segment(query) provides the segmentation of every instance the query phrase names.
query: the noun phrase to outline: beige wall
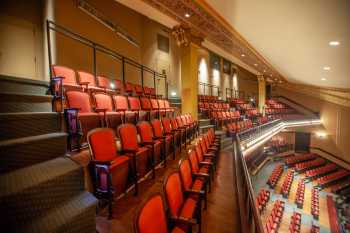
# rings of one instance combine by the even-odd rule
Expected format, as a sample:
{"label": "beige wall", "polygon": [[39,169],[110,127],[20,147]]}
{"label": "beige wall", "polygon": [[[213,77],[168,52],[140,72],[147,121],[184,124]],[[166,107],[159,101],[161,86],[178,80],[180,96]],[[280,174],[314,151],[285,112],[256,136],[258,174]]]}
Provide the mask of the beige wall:
{"label": "beige wall", "polygon": [[4,0],[0,2],[0,74],[6,75],[41,80],[39,79],[44,79],[43,72],[43,52],[42,5],[41,1],[33,0],[23,1],[25,0],[16,1]]}
{"label": "beige wall", "polygon": [[258,83],[257,76],[247,71],[242,68],[241,67],[238,71],[238,90],[244,92],[246,97],[249,95],[250,97],[253,93],[256,97],[258,94]]}
{"label": "beige wall", "polygon": [[[320,112],[320,116],[324,127],[332,142],[327,143],[321,142],[316,144],[321,146],[321,148],[325,147],[330,150],[330,152],[338,155],[345,160],[350,162],[350,144],[348,141],[350,137],[350,108],[332,103],[307,95],[295,92],[278,87],[274,94],[277,95],[281,95],[291,99],[315,111]],[[333,143],[334,146],[329,146]]]}

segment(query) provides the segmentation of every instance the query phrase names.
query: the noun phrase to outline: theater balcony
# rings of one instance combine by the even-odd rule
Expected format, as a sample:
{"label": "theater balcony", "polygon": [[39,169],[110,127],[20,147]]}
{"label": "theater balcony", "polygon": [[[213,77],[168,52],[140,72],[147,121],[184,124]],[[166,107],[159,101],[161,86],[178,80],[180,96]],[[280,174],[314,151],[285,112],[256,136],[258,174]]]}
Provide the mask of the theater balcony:
{"label": "theater balcony", "polygon": [[350,85],[349,79],[350,2],[339,0],[329,1],[229,0],[56,0],[2,0],[0,7],[0,231],[12,233],[247,233],[345,233],[350,231]]}

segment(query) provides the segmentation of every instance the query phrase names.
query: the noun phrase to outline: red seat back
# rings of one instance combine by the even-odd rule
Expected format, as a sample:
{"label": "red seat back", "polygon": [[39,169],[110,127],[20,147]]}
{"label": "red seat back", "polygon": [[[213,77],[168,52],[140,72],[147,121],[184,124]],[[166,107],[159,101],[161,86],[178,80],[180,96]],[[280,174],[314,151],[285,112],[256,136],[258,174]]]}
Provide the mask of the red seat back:
{"label": "red seat back", "polygon": [[142,121],[137,124],[137,128],[141,139],[142,143],[148,142],[152,142],[154,137],[151,125],[146,121]]}
{"label": "red seat back", "polygon": [[88,133],[88,140],[90,149],[92,153],[91,154],[94,160],[103,161],[112,161],[117,155],[117,149],[115,141],[115,136],[113,130],[108,128],[100,128],[93,130]]}
{"label": "red seat back", "polygon": [[136,231],[138,233],[168,233],[167,225],[167,221],[165,213],[164,203],[163,202],[162,197],[160,194],[156,194],[147,200],[147,201],[140,210],[137,216],[135,225]]}
{"label": "red seat back", "polygon": [[150,110],[152,109],[151,102],[149,99],[150,98],[145,97],[141,97],[140,99],[141,107],[143,110]]}
{"label": "red seat back", "polygon": [[133,84],[129,82],[125,82],[124,86],[124,90],[127,94],[131,95],[133,92],[133,88],[134,90]]}
{"label": "red seat back", "polygon": [[156,137],[162,137],[163,135],[163,131],[161,125],[161,121],[157,119],[155,119],[151,122],[155,138]]}
{"label": "red seat back", "polygon": [[129,105],[130,106],[130,110],[135,111],[137,111],[141,109],[140,101],[139,98],[135,97],[128,97]]}
{"label": "red seat back", "polygon": [[114,95],[113,98],[113,100],[116,112],[117,111],[125,111],[129,108],[128,107],[127,97],[119,95]]}
{"label": "red seat back", "polygon": [[79,78],[80,82],[87,82],[89,83],[88,86],[96,87],[96,83],[94,75],[90,73],[83,71],[78,71]]}
{"label": "red seat back", "polygon": [[90,101],[90,97],[87,93],[79,91],[67,91],[66,94],[67,103],[70,109],[71,108],[77,108],[79,109],[79,113],[87,113],[92,112],[91,104]]}
{"label": "red seat back", "polygon": [[74,70],[67,67],[55,65],[52,66],[53,75],[57,77],[59,77],[58,76],[63,78],[63,85],[77,85],[76,74]]}
{"label": "red seat back", "polygon": [[182,187],[181,188],[181,183],[180,174],[177,172],[173,172],[165,179],[164,188],[164,193],[167,200],[167,201],[171,216],[177,217],[178,216],[184,201]]}
{"label": "red seat back", "polygon": [[97,109],[98,108],[107,109],[107,111],[113,111],[113,105],[111,96],[103,93],[98,93],[94,94],[94,96]]}
{"label": "red seat back", "polygon": [[97,76],[97,82],[99,87],[107,89],[111,88],[111,83],[109,79],[107,77],[103,76]]}
{"label": "red seat back", "polygon": [[190,150],[188,155],[188,159],[190,160],[191,165],[192,173],[197,173],[199,170],[199,165],[197,156],[195,150]]}
{"label": "red seat back", "polygon": [[165,132],[166,133],[171,133],[172,128],[171,127],[170,119],[166,118],[162,118],[162,125]]}
{"label": "red seat back", "polygon": [[119,126],[118,131],[118,132],[123,150],[127,150],[136,151],[140,148],[139,147],[137,140],[137,131],[136,127],[132,124],[127,124],[129,123]]}
{"label": "red seat back", "polygon": [[192,174],[190,162],[188,159],[183,159],[185,160],[180,160],[179,165],[179,170],[182,182],[182,183],[184,190],[188,190],[191,189],[193,181],[192,178]]}
{"label": "red seat back", "polygon": [[157,110],[159,109],[158,103],[157,99],[151,99],[151,101],[152,109]]}
{"label": "red seat back", "polygon": [[142,86],[138,84],[134,84],[134,88],[135,92],[138,96],[142,96],[143,94],[143,90]]}

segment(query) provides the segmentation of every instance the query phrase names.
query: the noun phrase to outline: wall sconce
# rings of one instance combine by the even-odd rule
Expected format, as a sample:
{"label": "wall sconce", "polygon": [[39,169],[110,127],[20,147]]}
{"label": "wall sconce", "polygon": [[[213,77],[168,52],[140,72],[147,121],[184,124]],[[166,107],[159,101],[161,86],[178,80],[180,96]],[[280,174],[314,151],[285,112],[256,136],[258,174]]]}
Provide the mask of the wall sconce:
{"label": "wall sconce", "polygon": [[316,136],[319,138],[326,138],[327,137],[327,133],[326,132],[318,131],[320,132],[316,132]]}
{"label": "wall sconce", "polygon": [[171,96],[175,97],[177,94],[175,91],[172,91],[171,94]]}

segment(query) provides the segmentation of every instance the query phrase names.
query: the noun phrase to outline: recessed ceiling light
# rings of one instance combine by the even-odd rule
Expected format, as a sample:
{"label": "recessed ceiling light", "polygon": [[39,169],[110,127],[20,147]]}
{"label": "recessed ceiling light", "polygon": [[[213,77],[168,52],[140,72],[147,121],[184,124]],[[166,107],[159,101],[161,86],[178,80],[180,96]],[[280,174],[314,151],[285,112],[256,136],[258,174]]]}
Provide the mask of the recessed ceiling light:
{"label": "recessed ceiling light", "polygon": [[254,66],[258,66],[259,65],[255,63]]}
{"label": "recessed ceiling light", "polygon": [[271,77],[274,75],[270,74]]}
{"label": "recessed ceiling light", "polygon": [[324,70],[329,71],[331,68],[327,66],[323,67]]}
{"label": "recessed ceiling light", "polygon": [[326,81],[326,78],[321,78],[322,81]]}
{"label": "recessed ceiling light", "polygon": [[189,18],[190,16],[189,12],[188,14],[187,12],[185,15],[186,18]]}
{"label": "recessed ceiling light", "polygon": [[329,44],[331,46],[336,46],[340,45],[340,42],[338,41],[330,41]]}
{"label": "recessed ceiling light", "polygon": [[245,54],[241,54],[242,57],[245,57]]}
{"label": "recessed ceiling light", "polygon": [[266,72],[265,68],[263,71],[264,72]]}

